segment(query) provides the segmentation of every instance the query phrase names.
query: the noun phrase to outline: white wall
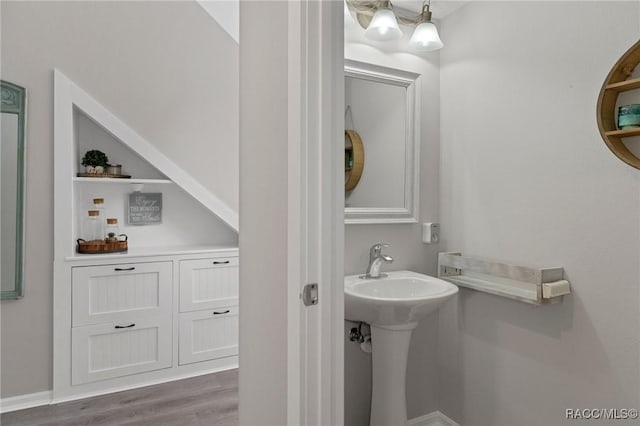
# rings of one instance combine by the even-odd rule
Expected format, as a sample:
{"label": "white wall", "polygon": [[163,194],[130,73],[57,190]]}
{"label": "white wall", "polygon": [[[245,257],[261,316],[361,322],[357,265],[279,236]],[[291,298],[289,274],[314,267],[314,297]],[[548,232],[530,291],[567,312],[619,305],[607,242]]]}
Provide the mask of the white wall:
{"label": "white wall", "polygon": [[287,404],[287,279],[288,125],[286,112],[288,107],[288,64],[287,1],[242,1],[240,5],[240,36],[242,47],[240,54],[240,149],[242,161],[240,165],[240,229],[240,250],[242,257],[240,268],[240,297],[244,314],[240,318],[240,348],[253,348],[240,353],[239,391],[240,395],[240,424],[248,426],[281,426],[286,424]]}
{"label": "white wall", "polygon": [[[362,36],[361,28],[353,26],[345,28],[345,58],[422,74],[420,156],[420,222],[439,221],[439,102],[440,98],[439,77],[439,56],[437,52],[417,56],[403,50],[411,34],[410,29],[403,26],[404,40],[386,45],[379,43],[373,45]],[[437,245],[426,245],[421,242],[421,224],[395,224],[391,225],[346,225],[345,230],[345,275],[363,273],[367,267],[369,247],[377,242],[385,242],[392,245],[384,251],[394,257],[394,264],[384,266],[388,270],[412,270],[433,275],[436,271]],[[437,410],[437,374],[435,344],[437,315],[432,315],[423,321],[415,331],[410,349],[407,381],[408,415],[412,418]],[[361,352],[358,345],[347,340],[345,344],[345,424],[351,426],[365,426],[369,424],[369,417],[371,390],[371,356]],[[356,324],[345,321],[345,334]]]}
{"label": "white wall", "polygon": [[[463,289],[457,304],[449,303],[439,317],[439,409],[464,426],[506,426],[574,424],[565,418],[565,409],[598,407],[637,408],[640,400],[639,305],[640,263],[640,172],[625,165],[610,153],[597,131],[595,107],[599,90],[610,68],[637,39],[640,32],[640,11],[638,2],[473,2],[446,18],[441,27],[445,47],[441,52],[441,208],[443,248],[510,263],[537,266],[563,266],[574,291],[562,304],[538,307]],[[608,420],[589,424],[612,424]]]}
{"label": "white wall", "polygon": [[27,138],[25,297],[21,301],[2,301],[2,369],[1,394],[3,398],[51,389],[52,379],[52,349],[53,171],[53,69],[57,68],[97,99],[234,209],[238,207],[238,44],[195,2],[159,2],[2,2],[1,27],[2,78],[25,87],[29,96]]}

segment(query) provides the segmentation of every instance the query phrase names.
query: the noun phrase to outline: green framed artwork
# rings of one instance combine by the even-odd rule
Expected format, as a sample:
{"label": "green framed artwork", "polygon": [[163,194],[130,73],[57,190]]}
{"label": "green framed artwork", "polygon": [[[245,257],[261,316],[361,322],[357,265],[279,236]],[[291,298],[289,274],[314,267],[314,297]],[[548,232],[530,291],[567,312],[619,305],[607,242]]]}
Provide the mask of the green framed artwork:
{"label": "green framed artwork", "polygon": [[0,79],[1,105],[0,103],[1,121],[0,125],[1,135],[0,168],[0,210],[1,214],[0,229],[0,275],[1,299],[18,299],[23,297],[24,293],[24,220],[25,170],[26,90],[22,87]]}

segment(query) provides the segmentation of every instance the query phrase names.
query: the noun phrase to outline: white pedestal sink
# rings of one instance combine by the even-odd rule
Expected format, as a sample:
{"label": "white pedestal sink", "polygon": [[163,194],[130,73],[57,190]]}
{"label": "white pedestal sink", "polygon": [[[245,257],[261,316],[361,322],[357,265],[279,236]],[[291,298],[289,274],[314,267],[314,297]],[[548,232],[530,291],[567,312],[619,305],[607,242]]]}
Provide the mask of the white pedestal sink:
{"label": "white pedestal sink", "polygon": [[371,326],[373,380],[372,385],[371,417],[370,426],[407,426],[405,385],[408,350],[412,332],[422,318],[436,310],[448,299],[457,293],[458,289],[455,285],[433,277],[409,271],[394,271],[383,278],[373,279],[364,279],[357,275],[345,277],[345,316],[346,320],[365,322]]}

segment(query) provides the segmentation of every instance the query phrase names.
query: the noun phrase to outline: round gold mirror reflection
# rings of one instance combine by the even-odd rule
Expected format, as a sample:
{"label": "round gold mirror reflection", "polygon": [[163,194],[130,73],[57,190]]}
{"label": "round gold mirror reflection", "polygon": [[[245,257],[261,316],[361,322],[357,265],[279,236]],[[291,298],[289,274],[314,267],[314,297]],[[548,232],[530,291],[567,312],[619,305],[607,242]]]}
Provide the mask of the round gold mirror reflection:
{"label": "round gold mirror reflection", "polygon": [[351,191],[356,187],[361,178],[364,166],[364,150],[362,140],[357,132],[353,130],[345,130],[345,191]]}

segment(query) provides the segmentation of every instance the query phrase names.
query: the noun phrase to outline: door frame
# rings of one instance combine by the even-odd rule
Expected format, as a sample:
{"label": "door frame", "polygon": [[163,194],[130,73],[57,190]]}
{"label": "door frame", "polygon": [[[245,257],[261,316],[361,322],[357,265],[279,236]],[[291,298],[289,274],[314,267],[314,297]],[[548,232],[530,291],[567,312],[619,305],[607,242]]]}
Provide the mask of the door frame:
{"label": "door frame", "polygon": [[[335,1],[300,0],[288,2],[288,215],[288,244],[287,357],[287,422],[289,426],[314,426],[327,425],[340,426],[344,424],[344,255],[344,152],[343,148],[344,128],[344,79],[343,75],[344,55],[343,3]],[[302,289],[306,283],[318,283],[319,304],[306,307],[301,301]]]}

